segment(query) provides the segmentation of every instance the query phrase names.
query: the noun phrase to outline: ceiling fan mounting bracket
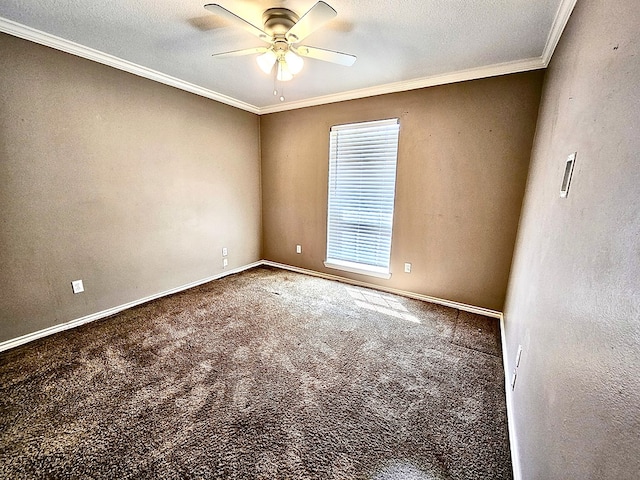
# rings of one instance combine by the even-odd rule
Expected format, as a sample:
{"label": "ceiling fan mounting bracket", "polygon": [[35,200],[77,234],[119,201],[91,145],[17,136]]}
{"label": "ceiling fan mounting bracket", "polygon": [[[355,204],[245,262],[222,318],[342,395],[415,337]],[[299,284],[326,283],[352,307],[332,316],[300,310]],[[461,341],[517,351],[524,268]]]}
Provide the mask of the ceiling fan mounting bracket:
{"label": "ceiling fan mounting bracket", "polygon": [[294,12],[285,8],[269,8],[263,14],[264,31],[275,37],[278,36],[284,36],[299,20],[299,16]]}

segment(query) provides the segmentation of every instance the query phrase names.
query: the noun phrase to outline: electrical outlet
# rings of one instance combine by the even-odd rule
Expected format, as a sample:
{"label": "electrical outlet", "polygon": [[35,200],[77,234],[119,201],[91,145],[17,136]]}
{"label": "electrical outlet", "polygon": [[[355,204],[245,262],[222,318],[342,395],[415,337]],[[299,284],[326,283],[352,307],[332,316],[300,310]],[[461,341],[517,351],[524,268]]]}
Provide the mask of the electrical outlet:
{"label": "electrical outlet", "polygon": [[301,254],[302,253],[302,249],[301,245],[296,245],[296,252],[297,254]]}
{"label": "electrical outlet", "polygon": [[84,292],[83,280],[76,280],[71,282],[72,288],[73,293],[76,294]]}
{"label": "electrical outlet", "polygon": [[226,268],[228,265],[228,260],[229,259],[225,258],[223,260],[223,268]]}
{"label": "electrical outlet", "polygon": [[225,247],[223,247],[222,250],[222,256],[225,257],[228,255],[228,249]]}
{"label": "electrical outlet", "polygon": [[412,264],[410,263],[405,263],[404,266],[404,272],[407,273],[411,273]]}

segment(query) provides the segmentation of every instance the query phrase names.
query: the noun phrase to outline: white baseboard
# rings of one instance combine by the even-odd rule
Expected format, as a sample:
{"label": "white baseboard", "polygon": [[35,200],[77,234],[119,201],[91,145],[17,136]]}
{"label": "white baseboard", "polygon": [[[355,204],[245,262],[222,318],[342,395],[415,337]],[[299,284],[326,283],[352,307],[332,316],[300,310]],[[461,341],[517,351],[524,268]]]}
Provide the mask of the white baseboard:
{"label": "white baseboard", "polygon": [[293,266],[265,260],[261,260],[250,264],[222,272],[216,275],[133,301],[76,319],[5,341],[0,343],[0,352],[8,350],[43,337],[107,317],[129,308],[218,279],[261,265],[267,265],[300,273],[359,286],[370,288],[415,299],[446,306],[469,312],[500,319],[502,314],[497,311],[411,292],[377,285]]}
{"label": "white baseboard", "polygon": [[503,314],[497,311],[411,292],[377,285],[293,266],[266,260],[261,260],[256,262],[219,273],[215,275],[143,298],[60,324],[5,341],[0,343],[0,352],[22,345],[35,340],[97,320],[110,316],[122,311],[159,298],[186,290],[223,277],[244,271],[257,266],[265,265],[292,271],[313,276],[378,290],[411,298],[454,308],[465,311],[500,319],[500,325],[505,381],[506,404],[510,446],[514,476],[514,480],[521,480],[521,474],[514,417],[513,403],[510,386],[508,368],[506,343]]}
{"label": "white baseboard", "polygon": [[515,431],[515,424],[513,399],[510,381],[510,374],[508,366],[508,356],[505,331],[504,319],[504,315],[500,313],[500,322],[501,342],[505,381],[506,406],[507,410],[507,417],[511,459],[512,459],[513,477],[514,480],[522,480],[519,452],[516,432]]}
{"label": "white baseboard", "polygon": [[0,352],[10,349],[49,335],[66,330],[97,320],[107,317],[122,311],[147,302],[153,300],[185,290],[205,283],[261,265],[262,260],[233,269],[226,270],[218,274],[149,296],[76,319],[60,324],[56,325],[9,340],[0,343]]}
{"label": "white baseboard", "polygon": [[302,268],[265,260],[262,264],[322,278],[374,289],[432,303],[438,304],[477,314],[499,319],[504,372],[508,430],[514,480],[522,480],[520,465],[518,445],[515,430],[514,408],[509,376],[504,321],[504,316],[502,312],[429,296],[377,285]]}
{"label": "white baseboard", "polygon": [[501,312],[493,310],[457,302],[397,289],[378,285],[325,273],[271,261],[263,260],[262,264],[322,278],[378,290],[406,297],[450,307],[468,312],[482,315],[498,319],[502,316]]}

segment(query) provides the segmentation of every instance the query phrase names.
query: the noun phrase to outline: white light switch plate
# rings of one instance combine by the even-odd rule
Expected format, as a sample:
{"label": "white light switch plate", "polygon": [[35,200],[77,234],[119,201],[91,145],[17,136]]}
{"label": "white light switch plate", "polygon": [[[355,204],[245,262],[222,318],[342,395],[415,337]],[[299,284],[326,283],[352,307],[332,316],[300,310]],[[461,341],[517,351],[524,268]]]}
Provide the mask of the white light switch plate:
{"label": "white light switch plate", "polygon": [[522,345],[519,345],[516,356],[515,365],[516,368],[519,367],[520,362],[523,348]]}
{"label": "white light switch plate", "polygon": [[405,263],[404,266],[404,272],[407,273],[411,273],[412,264],[410,263]]}
{"label": "white light switch plate", "polygon": [[296,245],[296,252],[297,254],[301,254],[302,253],[302,249],[301,245]]}
{"label": "white light switch plate", "polygon": [[564,174],[561,187],[560,197],[565,199],[568,195],[576,158],[577,152],[574,152],[568,156],[565,166]]}

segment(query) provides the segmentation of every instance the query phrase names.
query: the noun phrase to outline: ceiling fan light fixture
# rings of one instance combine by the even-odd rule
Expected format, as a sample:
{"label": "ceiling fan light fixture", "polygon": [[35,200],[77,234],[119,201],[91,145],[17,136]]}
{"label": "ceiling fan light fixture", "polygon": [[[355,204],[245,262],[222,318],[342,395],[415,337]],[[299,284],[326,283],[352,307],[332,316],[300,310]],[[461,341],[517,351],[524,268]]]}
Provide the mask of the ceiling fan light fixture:
{"label": "ceiling fan light fixture", "polygon": [[273,67],[277,60],[277,56],[273,50],[269,49],[264,53],[256,57],[256,61],[260,68],[264,73],[268,74],[272,71]]}
{"label": "ceiling fan light fixture", "polygon": [[[290,9],[283,7],[268,8],[263,14],[264,29],[258,27],[229,10],[217,4],[206,4],[205,9],[234,23],[270,45],[220,53],[212,55],[218,58],[257,54],[256,60],[259,67],[265,74],[272,75],[274,82],[273,96],[281,94],[281,89],[276,88],[277,82],[284,82],[292,80],[304,67],[304,57],[350,66],[356,61],[355,56],[325,49],[298,44],[323,25],[335,17],[337,13],[333,8],[323,1],[318,1],[304,15],[300,16]],[[280,101],[285,101],[284,95],[280,95]]]}
{"label": "ceiling fan light fixture", "polygon": [[303,58],[296,54],[293,50],[289,49],[284,56],[284,60],[285,60],[291,74],[295,75],[299,73],[303,68],[304,62]]}

